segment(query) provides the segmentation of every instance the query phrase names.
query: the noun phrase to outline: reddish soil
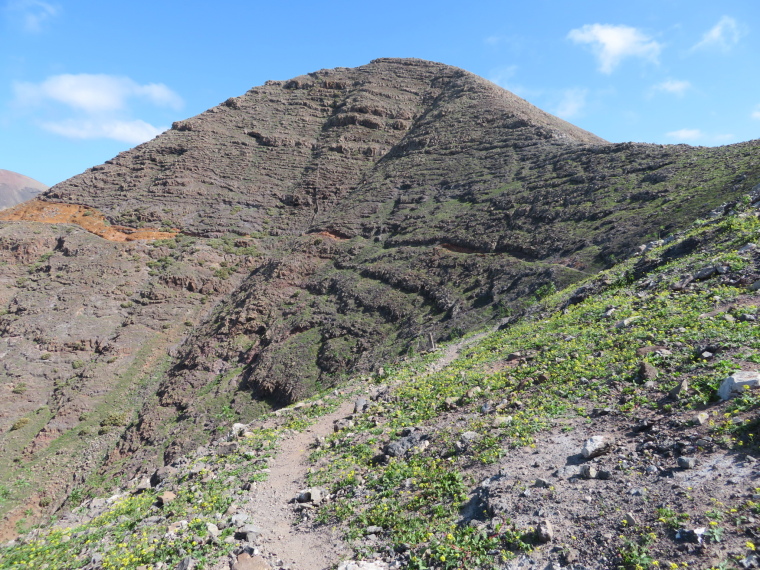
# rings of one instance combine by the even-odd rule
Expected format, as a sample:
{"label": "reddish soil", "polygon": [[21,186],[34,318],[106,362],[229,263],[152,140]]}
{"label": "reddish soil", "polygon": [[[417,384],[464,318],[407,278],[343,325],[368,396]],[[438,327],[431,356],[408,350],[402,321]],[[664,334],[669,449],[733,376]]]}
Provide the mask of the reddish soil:
{"label": "reddish soil", "polygon": [[110,241],[123,242],[142,240],[168,239],[177,235],[178,231],[165,232],[150,228],[142,228],[138,229],[121,226],[113,226],[109,225],[104,215],[95,209],[81,205],[45,202],[35,199],[18,205],[0,213],[0,220],[9,221],[28,221],[54,224],[61,223],[75,224],[92,233]]}

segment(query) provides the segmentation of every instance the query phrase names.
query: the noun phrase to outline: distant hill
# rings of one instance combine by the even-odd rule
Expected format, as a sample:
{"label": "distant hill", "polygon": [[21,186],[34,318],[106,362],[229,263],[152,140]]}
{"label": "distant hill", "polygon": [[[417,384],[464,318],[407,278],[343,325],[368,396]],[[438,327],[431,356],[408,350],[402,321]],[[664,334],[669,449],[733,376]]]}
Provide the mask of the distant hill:
{"label": "distant hill", "polygon": [[48,186],[26,176],[11,171],[0,169],[0,209],[8,208],[33,198],[48,189]]}

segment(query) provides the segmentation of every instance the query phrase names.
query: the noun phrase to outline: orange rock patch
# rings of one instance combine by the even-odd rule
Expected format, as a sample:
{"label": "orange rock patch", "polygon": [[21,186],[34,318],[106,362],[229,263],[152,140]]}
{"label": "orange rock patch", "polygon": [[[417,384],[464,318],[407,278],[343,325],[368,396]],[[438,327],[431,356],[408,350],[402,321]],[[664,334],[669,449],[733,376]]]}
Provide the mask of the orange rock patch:
{"label": "orange rock patch", "polygon": [[92,233],[110,241],[124,242],[142,240],[170,239],[177,235],[178,231],[165,232],[150,228],[142,228],[138,229],[121,226],[113,226],[108,223],[104,215],[95,209],[81,205],[47,202],[38,199],[34,199],[0,212],[0,220],[7,221],[28,221],[54,224],[59,223],[75,224]]}

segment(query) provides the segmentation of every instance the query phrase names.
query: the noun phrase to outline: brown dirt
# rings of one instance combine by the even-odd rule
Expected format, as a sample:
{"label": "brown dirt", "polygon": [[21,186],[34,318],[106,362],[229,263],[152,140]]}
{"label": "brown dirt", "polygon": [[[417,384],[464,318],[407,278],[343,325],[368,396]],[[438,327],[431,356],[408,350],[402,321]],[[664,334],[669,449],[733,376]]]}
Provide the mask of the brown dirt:
{"label": "brown dirt", "polygon": [[283,561],[283,565],[298,570],[321,570],[332,567],[337,560],[350,554],[350,549],[341,541],[340,534],[328,528],[301,530],[294,526],[297,516],[290,501],[306,486],[305,479],[309,465],[309,448],[316,437],[324,437],[333,432],[333,421],[351,414],[353,403],[348,401],[343,403],[337,411],[321,418],[313,426],[283,441],[267,481],[257,484],[251,500],[246,509],[252,513],[253,523],[267,530],[264,548],[268,554]]}
{"label": "brown dirt", "polygon": [[143,240],[169,239],[177,235],[178,231],[164,232],[151,228],[136,229],[123,226],[113,226],[109,225],[104,215],[94,208],[73,204],[52,203],[35,199],[16,206],[0,213],[0,220],[9,221],[28,221],[54,224],[61,223],[75,224],[92,233],[110,241],[123,242]]}

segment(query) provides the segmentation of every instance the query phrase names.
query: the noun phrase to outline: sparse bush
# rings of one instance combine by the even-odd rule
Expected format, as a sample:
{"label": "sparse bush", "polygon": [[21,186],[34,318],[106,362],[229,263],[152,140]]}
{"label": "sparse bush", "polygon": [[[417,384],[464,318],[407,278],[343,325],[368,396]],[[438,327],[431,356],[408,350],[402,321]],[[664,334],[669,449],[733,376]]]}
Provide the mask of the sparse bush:
{"label": "sparse bush", "polygon": [[25,426],[30,423],[30,419],[25,417],[21,418],[12,424],[10,431],[14,431],[22,429]]}
{"label": "sparse bush", "polygon": [[128,417],[126,412],[113,412],[104,418],[100,423],[101,427],[120,426],[127,425]]}

